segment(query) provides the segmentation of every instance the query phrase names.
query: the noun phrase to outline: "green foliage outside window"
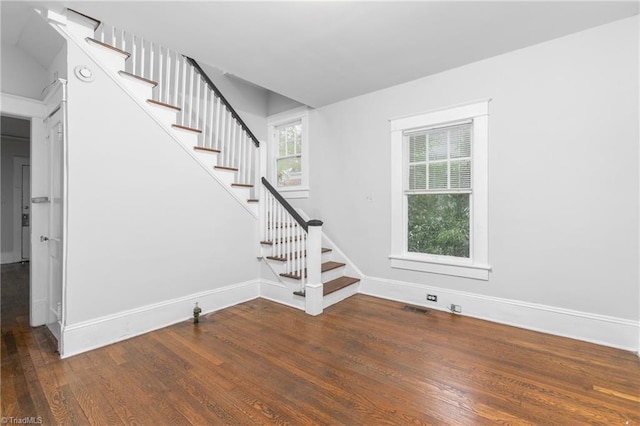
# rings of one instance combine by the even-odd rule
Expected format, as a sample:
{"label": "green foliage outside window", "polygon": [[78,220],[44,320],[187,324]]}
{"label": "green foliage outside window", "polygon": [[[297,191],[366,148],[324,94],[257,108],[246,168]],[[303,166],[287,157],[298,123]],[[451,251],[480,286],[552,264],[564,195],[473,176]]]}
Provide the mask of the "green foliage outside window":
{"label": "green foliage outside window", "polygon": [[470,245],[469,234],[469,194],[421,194],[417,195],[408,195],[408,252],[469,258]]}

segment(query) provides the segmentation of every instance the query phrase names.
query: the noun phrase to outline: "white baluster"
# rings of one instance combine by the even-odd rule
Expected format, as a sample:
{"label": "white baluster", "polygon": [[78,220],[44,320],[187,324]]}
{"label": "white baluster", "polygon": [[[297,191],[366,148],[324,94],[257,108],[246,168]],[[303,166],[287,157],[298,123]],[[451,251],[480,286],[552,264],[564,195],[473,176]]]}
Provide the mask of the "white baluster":
{"label": "white baluster", "polygon": [[187,113],[186,108],[186,81],[187,77],[186,72],[186,61],[183,57],[181,60],[182,64],[182,71],[181,76],[182,86],[181,90],[182,102],[182,125],[186,127],[186,119],[185,117]]}
{"label": "white baluster", "polygon": [[154,46],[153,42],[150,42],[150,47],[149,49],[150,53],[150,57],[149,64],[150,74],[149,79],[152,80],[154,79]]}
{"label": "white baluster", "polygon": [[169,86],[168,81],[164,85],[163,78],[164,58],[162,45],[161,47],[159,44],[158,49],[159,56],[158,67],[159,78],[158,76],[159,83],[158,94],[158,100],[162,102],[165,97],[164,94]]}
{"label": "white baluster", "polygon": [[132,65],[132,74],[136,74],[136,68],[137,52],[137,48],[136,37],[134,34],[132,37],[132,55],[131,59]]}
{"label": "white baluster", "polygon": [[145,77],[145,58],[146,60],[145,47],[144,38],[140,37],[140,77]]}
{"label": "white baluster", "polygon": [[120,33],[121,41],[121,50],[126,51],[126,44],[125,37],[126,39],[126,34],[124,30],[121,30],[121,35]]}
{"label": "white baluster", "polygon": [[199,75],[198,74],[197,79],[196,97],[195,102],[195,123],[194,127],[199,128],[200,128],[200,109],[201,87],[201,79]]}

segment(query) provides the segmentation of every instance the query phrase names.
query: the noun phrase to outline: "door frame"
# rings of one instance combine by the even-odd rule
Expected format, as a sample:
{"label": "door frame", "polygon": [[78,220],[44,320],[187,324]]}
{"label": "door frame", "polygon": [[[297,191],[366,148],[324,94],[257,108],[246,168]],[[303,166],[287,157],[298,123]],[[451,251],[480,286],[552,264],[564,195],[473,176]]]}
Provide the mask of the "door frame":
{"label": "door frame", "polygon": [[[50,96],[45,97],[44,101],[37,100],[0,92],[0,114],[31,120],[30,152],[31,178],[31,197],[48,195],[49,189],[47,185],[43,185],[33,179],[34,168],[43,166],[43,162],[48,160],[45,119],[49,112],[47,106]],[[48,235],[49,221],[48,215],[38,215],[31,204],[31,260],[29,264],[30,274],[29,280],[30,284],[30,325],[34,327],[47,323],[49,303],[49,273],[48,266],[48,251],[46,245],[38,245],[40,235]],[[62,327],[66,324],[65,306],[66,298],[66,250],[63,250],[63,278],[62,311],[63,315],[61,319]],[[63,165],[63,175],[65,181],[63,185],[64,202],[63,207],[63,237],[66,243],[66,209],[67,205],[66,164]],[[63,161],[66,163],[66,140],[63,140]]]}

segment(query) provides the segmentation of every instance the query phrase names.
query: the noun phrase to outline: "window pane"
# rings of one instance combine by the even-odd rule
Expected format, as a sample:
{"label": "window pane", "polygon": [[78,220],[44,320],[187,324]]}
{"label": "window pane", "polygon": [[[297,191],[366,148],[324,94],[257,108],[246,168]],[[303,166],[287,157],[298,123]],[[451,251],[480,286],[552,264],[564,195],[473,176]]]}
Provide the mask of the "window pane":
{"label": "window pane", "polygon": [[470,160],[462,160],[458,161],[451,161],[450,180],[450,187],[457,189],[471,189],[471,165]]}
{"label": "window pane", "polygon": [[409,189],[414,190],[427,189],[426,184],[426,164],[420,164],[416,165],[411,165],[409,172]]}
{"label": "window pane", "polygon": [[408,251],[414,253],[421,253],[469,258],[469,249],[470,245],[469,234],[469,194],[423,194],[419,195],[408,195]]}
{"label": "window pane", "polygon": [[301,170],[301,160],[300,156],[296,156],[277,160],[277,186],[281,187],[286,186],[298,186],[302,184],[301,179],[302,175]]}
{"label": "window pane", "polygon": [[441,162],[437,163],[429,163],[429,189],[448,189],[447,174],[447,162]]}
{"label": "window pane", "polygon": [[471,124],[453,128],[452,128],[450,132],[450,158],[456,158],[471,157]]}
{"label": "window pane", "polygon": [[447,130],[439,130],[428,133],[429,143],[429,161],[447,159]]}
{"label": "window pane", "polygon": [[410,136],[409,147],[409,161],[412,163],[417,162],[426,161],[426,134],[422,134],[420,135],[414,135]]}

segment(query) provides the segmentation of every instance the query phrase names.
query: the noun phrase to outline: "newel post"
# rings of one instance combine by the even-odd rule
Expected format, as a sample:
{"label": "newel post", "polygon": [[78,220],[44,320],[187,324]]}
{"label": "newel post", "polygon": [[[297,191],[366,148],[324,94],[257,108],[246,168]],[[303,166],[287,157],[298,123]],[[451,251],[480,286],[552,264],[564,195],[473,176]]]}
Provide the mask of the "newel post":
{"label": "newel post", "polygon": [[323,285],[321,279],[322,226],[323,222],[319,220],[311,220],[307,222],[308,229],[307,250],[307,282],[305,288],[305,313],[312,315],[320,315],[323,311]]}

